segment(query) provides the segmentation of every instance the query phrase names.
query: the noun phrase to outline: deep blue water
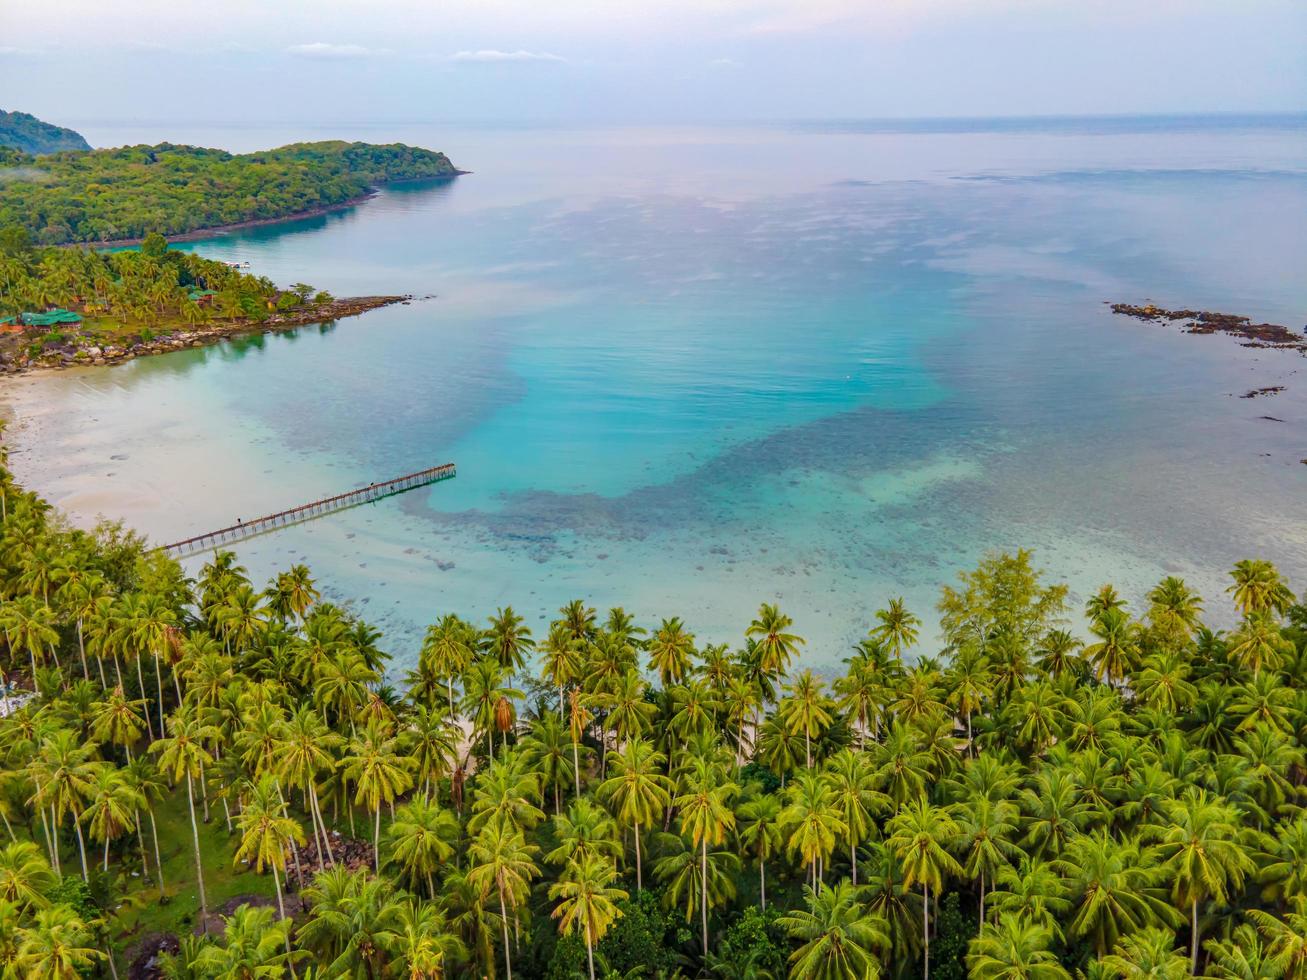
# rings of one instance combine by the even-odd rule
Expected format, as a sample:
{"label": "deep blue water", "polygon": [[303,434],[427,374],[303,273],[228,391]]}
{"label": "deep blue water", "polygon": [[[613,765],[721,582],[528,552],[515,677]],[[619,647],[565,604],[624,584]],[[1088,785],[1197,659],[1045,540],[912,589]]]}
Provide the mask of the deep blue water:
{"label": "deep blue water", "polygon": [[[24,380],[4,393],[21,419],[14,462],[21,476],[86,522],[98,512],[125,518],[157,539],[169,539],[450,459],[459,463],[459,479],[241,545],[241,560],[259,577],[294,560],[308,560],[334,598],[353,597],[406,659],[421,626],[447,610],[479,618],[510,602],[538,627],[570,597],[625,606],[646,620],[679,613],[705,640],[737,639],[760,601],[778,599],[810,641],[811,663],[835,662],[889,596],[902,594],[929,622],[939,587],[989,549],[1035,548],[1037,561],[1081,595],[1109,578],[1137,597],[1162,575],[1179,571],[1205,590],[1215,619],[1228,618],[1222,574],[1240,556],[1267,555],[1307,587],[1307,360],[1111,317],[1106,300],[1218,309],[1301,326],[1307,319],[1307,137],[1302,118],[1218,119],[835,124],[719,128],[346,131],[332,135],[433,145],[474,173],[451,182],[395,186],[354,210],[189,245],[285,283],[304,279],[341,295],[402,292],[435,297],[316,328],[94,370]],[[88,129],[95,144],[167,137],[245,149],[322,135],[295,129],[105,132]],[[1281,384],[1288,390],[1270,399],[1238,399],[1246,389]]]}

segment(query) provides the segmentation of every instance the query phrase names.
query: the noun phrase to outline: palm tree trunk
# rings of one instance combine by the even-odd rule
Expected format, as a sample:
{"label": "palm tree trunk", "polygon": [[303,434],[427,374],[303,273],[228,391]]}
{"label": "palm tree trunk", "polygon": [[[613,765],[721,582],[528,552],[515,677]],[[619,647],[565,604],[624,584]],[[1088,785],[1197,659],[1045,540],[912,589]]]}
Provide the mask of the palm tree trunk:
{"label": "palm tree trunk", "polygon": [[983,927],[984,921],[985,895],[985,880],[983,871],[980,875],[979,915],[978,927]]}
{"label": "palm tree trunk", "polygon": [[84,678],[89,680],[89,669],[85,651],[82,626],[82,618],[78,616],[76,623],[79,651],[81,661],[83,668]]}
{"label": "palm tree trunk", "polygon": [[379,874],[379,834],[381,809],[379,796],[375,810],[374,837],[374,871]]}
{"label": "palm tree trunk", "polygon": [[923,980],[928,980],[929,974],[929,888],[923,884]]}
{"label": "palm tree trunk", "polygon": [[157,872],[157,883],[159,888],[161,904],[167,900],[166,895],[162,864],[157,830],[157,826],[152,807],[146,807],[150,820]]}
{"label": "palm tree trunk", "polygon": [[641,861],[640,838],[640,826],[638,820],[634,822],[634,838],[636,857],[637,883],[637,891],[642,891],[642,876]]}
{"label": "palm tree trunk", "polygon": [[574,737],[572,744],[576,796],[579,798],[581,794],[580,780],[578,739]]}
{"label": "palm tree trunk", "polygon": [[499,901],[501,913],[501,923],[502,927],[506,974],[506,980],[512,980],[508,925],[502,885],[499,889]]}
{"label": "palm tree trunk", "polygon": [[761,858],[759,862],[760,874],[760,889],[761,911],[765,913],[766,907],[765,884],[765,862]]}
{"label": "palm tree trunk", "polygon": [[143,881],[147,881],[151,878],[142,824],[137,810],[134,816],[135,827],[142,864],[142,869]]}
{"label": "palm tree trunk", "polygon": [[89,882],[89,872],[86,858],[85,843],[77,813],[73,812],[74,825],[78,841],[80,858],[83,876],[85,882]]}
{"label": "palm tree trunk", "polygon": [[326,847],[325,853],[333,866],[335,865],[334,855],[331,849],[328,832],[321,814],[320,802],[316,791],[316,787],[310,781],[310,789],[312,797],[312,805],[317,818],[318,824],[321,829],[323,842]]}
{"label": "palm tree trunk", "polygon": [[[138,654],[135,664],[138,677],[138,683],[142,697],[148,701],[148,695],[144,684],[143,675],[141,668],[141,659]],[[154,739],[153,728],[147,703],[144,713],[147,724],[147,730],[150,736],[152,742]],[[160,732],[160,737],[167,731],[161,727]]]}
{"label": "palm tree trunk", "polygon": [[1196,976],[1198,969],[1199,942],[1198,902],[1196,897],[1191,904],[1191,973]]}
{"label": "palm tree trunk", "polygon": [[203,934],[207,935],[207,902],[205,894],[202,870],[202,861],[194,803],[193,782],[190,772],[187,771],[187,782],[189,811],[192,828],[197,877],[197,882],[201,916],[201,926]]}
{"label": "palm tree trunk", "polygon": [[851,869],[852,877],[852,886],[857,887],[857,864],[856,841],[851,838],[850,843]]}
{"label": "palm tree trunk", "polygon": [[586,930],[586,945],[590,980],[595,980],[595,976],[592,944],[588,930]]}
{"label": "palm tree trunk", "polygon": [[706,835],[701,842],[701,914],[703,955],[706,957],[708,953],[707,901],[706,872],[707,867],[706,852]]}

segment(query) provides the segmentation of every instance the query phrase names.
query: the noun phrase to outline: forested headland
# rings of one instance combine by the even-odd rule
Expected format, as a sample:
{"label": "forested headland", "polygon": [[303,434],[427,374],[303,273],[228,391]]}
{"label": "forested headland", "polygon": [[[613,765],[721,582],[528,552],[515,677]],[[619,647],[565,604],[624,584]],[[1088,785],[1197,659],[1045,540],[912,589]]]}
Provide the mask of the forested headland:
{"label": "forested headland", "polygon": [[74,130],[48,123],[28,113],[0,110],[0,148],[7,147],[29,155],[46,154],[61,151],[84,151],[92,149],[83,136]]}
{"label": "forested headland", "polygon": [[294,144],[262,152],[236,155],[220,150],[162,143],[82,152],[61,152],[39,157],[0,147],[0,227],[15,225],[26,229],[36,243],[47,245],[137,240],[151,233],[177,236],[202,230],[309,213],[357,200],[387,181],[451,177],[459,172],[443,153],[400,144],[375,144],[326,141]]}
{"label": "forested headland", "polygon": [[172,249],[164,237],[152,232],[136,250],[105,251],[88,248],[33,247],[24,228],[0,228],[0,372],[15,373],[31,367],[100,364],[214,342],[235,333],[284,329],[307,323],[326,322],[406,299],[402,296],[338,298],[301,281],[282,289],[266,277],[252,275],[223,262]]}
{"label": "forested headland", "polygon": [[[257,584],[231,552],[216,552],[195,579],[116,524],[78,531],[0,468],[0,662],[12,696],[0,725],[0,975],[29,978],[124,975],[176,977],[632,977],[1175,980],[1194,975],[1239,980],[1307,977],[1307,650],[1307,610],[1268,561],[1239,561],[1225,595],[1201,598],[1175,576],[1131,598],[1106,585],[1077,610],[1025,552],[991,556],[942,591],[937,608],[943,650],[924,650],[922,620],[897,599],[867,611],[867,635],[851,651],[812,650],[802,639],[803,610],[764,604],[731,644],[705,643],[678,617],[649,621],[571,601],[538,637],[509,606],[472,620],[439,607],[408,672],[392,668],[379,632],[338,603],[299,564]],[[1212,630],[1205,616],[1229,602],[1239,614],[1235,629]]]}

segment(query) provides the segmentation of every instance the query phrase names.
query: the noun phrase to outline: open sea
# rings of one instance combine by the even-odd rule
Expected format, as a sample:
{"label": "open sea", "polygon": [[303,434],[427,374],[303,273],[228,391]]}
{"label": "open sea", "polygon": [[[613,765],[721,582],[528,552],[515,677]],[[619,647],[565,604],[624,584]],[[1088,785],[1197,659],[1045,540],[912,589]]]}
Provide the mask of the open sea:
{"label": "open sea", "polygon": [[[539,634],[567,599],[623,606],[647,624],[679,614],[702,641],[738,641],[761,601],[778,601],[807,639],[806,664],[835,665],[889,597],[900,595],[933,627],[939,588],[991,550],[1029,548],[1050,578],[1069,582],[1076,602],[1109,579],[1135,601],[1164,574],[1181,574],[1207,596],[1210,620],[1229,625],[1226,570],[1243,556],[1276,560],[1299,592],[1307,587],[1307,358],[1113,316],[1104,303],[1126,301],[1236,313],[1301,329],[1307,320],[1307,121],[1303,116],[579,128],[531,127],[80,125],[95,146],[170,139],[245,151],[303,139],[399,140],[442,150],[470,174],[448,182],[396,185],[348,211],[183,245],[286,284],[304,280],[341,296],[407,292],[423,299],[330,324],[130,362],[0,381],[0,409],[12,416],[12,468],[81,525],[114,516],[160,543],[450,460],[458,478],[236,545],[256,581],[295,562],[309,563],[325,593],[381,627],[399,668],[412,663],[423,626],[449,611],[477,620],[510,603]],[[1245,400],[1248,390],[1283,385],[1280,394]]]}

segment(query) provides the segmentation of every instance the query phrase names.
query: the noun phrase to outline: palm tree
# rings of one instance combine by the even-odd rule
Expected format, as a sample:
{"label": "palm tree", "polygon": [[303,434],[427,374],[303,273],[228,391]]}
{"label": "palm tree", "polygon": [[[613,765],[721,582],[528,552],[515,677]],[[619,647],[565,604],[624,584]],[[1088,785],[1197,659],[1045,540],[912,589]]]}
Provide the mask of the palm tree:
{"label": "palm tree", "polygon": [[802,944],[789,957],[791,977],[807,980],[850,980],[854,978],[874,978],[880,975],[880,953],[890,950],[891,942],[884,920],[870,913],[859,899],[859,889],[841,880],[834,885],[816,890],[805,885],[806,908],[792,911],[778,918],[778,924]]}
{"label": "palm tree", "polygon": [[464,672],[472,660],[475,652],[476,638],[473,628],[455,615],[446,615],[436,624],[429,627],[425,635],[419,657],[419,670],[427,672],[437,681],[443,679],[446,684],[450,715],[454,715],[456,710],[453,689],[453,680]]}
{"label": "palm tree", "polygon": [[777,605],[764,603],[760,608],[758,615],[746,630],[746,636],[757,640],[756,655],[762,670],[770,674],[782,674],[805,641],[800,637],[787,631],[794,625],[792,619],[781,613]]}
{"label": "palm tree", "polygon": [[614,757],[612,776],[599,786],[599,795],[612,808],[618,820],[633,829],[638,892],[642,888],[641,830],[655,824],[671,802],[672,781],[661,771],[666,759],[648,742],[637,739],[628,742]]}
{"label": "palm tree", "polygon": [[1210,798],[1202,789],[1191,787],[1169,810],[1170,824],[1162,834],[1160,853],[1168,863],[1168,874],[1173,884],[1172,894],[1177,904],[1190,908],[1191,946],[1191,972],[1197,975],[1200,938],[1198,910],[1200,902],[1211,900],[1223,905],[1230,895],[1241,888],[1245,876],[1254,872],[1255,865],[1242,844],[1239,814],[1234,808]]}
{"label": "palm tree", "polygon": [[[137,811],[144,801],[139,789],[118,770],[110,767],[102,767],[95,770],[93,776],[94,783],[89,804],[80,818],[86,822],[92,839],[103,841],[103,869],[107,872],[110,843],[136,826]],[[144,866],[144,853],[142,849],[142,862]]]}
{"label": "palm tree", "polygon": [[412,785],[411,767],[412,760],[399,754],[398,740],[379,723],[372,719],[361,734],[351,741],[344,763],[344,776],[356,784],[354,803],[363,803],[374,812],[374,870],[380,871],[380,818],[382,802],[391,803]]}
{"label": "palm tree", "polygon": [[174,785],[184,776],[186,781],[189,811],[193,840],[202,930],[207,934],[207,904],[204,886],[198,828],[196,820],[193,781],[202,776],[206,765],[213,761],[204,744],[220,736],[216,728],[200,723],[191,707],[183,705],[168,719],[169,737],[163,737],[151,744],[150,750],[159,754],[159,765],[170,777]]}
{"label": "palm tree", "polygon": [[[81,744],[75,732],[65,729],[57,729],[42,742],[31,767],[36,790],[30,802],[49,809],[53,826],[52,855],[57,851],[58,830],[65,818],[71,815],[78,841],[83,877],[86,881],[89,876],[81,824],[83,810],[95,787],[94,774],[105,765],[90,760],[96,746]],[[58,871],[57,858],[54,865]]]}
{"label": "palm tree", "polygon": [[985,918],[985,889],[987,880],[993,884],[1001,870],[1008,867],[1021,856],[1021,849],[1012,841],[1018,831],[1019,810],[1013,803],[982,798],[965,799],[954,806],[960,833],[960,852],[963,857],[963,869],[966,875],[979,883],[979,923],[983,925]]}
{"label": "palm tree", "polygon": [[[253,863],[256,871],[261,874],[266,866],[272,870],[278,906],[278,919],[286,919],[281,884],[281,876],[285,869],[287,848],[303,844],[305,838],[300,824],[288,815],[278,787],[273,777],[264,775],[251,789],[249,797],[244,803],[237,821],[241,838],[232,862]],[[286,935],[286,952],[290,955],[289,934]]]}
{"label": "palm tree", "polygon": [[887,609],[876,611],[875,616],[879,624],[871,632],[872,637],[890,649],[897,660],[901,660],[903,650],[912,646],[917,642],[921,620],[908,610],[902,597],[891,599]]}
{"label": "palm tree", "polygon": [[743,801],[737,811],[741,843],[757,859],[759,867],[760,905],[762,911],[766,912],[766,862],[780,852],[784,843],[781,801],[775,796],[764,792]]}
{"label": "palm tree", "polygon": [[512,977],[508,923],[508,908],[515,908],[528,894],[530,880],[539,874],[533,858],[538,849],[526,842],[523,833],[505,820],[491,820],[472,841],[469,850],[470,869],[467,873],[468,883],[480,892],[483,899],[493,891],[498,898],[506,976],[508,980]]}
{"label": "palm tree", "polygon": [[812,768],[811,739],[821,734],[833,721],[827,706],[827,700],[823,695],[822,684],[810,670],[804,670],[788,689],[788,697],[781,703],[787,726],[793,734],[803,733],[805,742],[805,764],[808,769]]}
{"label": "palm tree", "polygon": [[849,845],[852,883],[855,887],[858,883],[857,849],[876,829],[875,814],[889,810],[891,803],[889,797],[875,788],[875,775],[865,754],[846,748],[828,760],[825,776],[833,791],[833,802],[846,828],[845,835]]}
{"label": "palm tree", "polygon": [[1053,937],[1047,928],[1017,915],[1002,915],[996,924],[984,923],[978,936],[972,940],[966,958],[969,977],[973,980],[1069,980],[1069,975],[1050,948]]}
{"label": "palm tree", "polygon": [[674,804],[679,812],[682,832],[700,852],[702,950],[706,957],[709,948],[707,919],[708,891],[707,851],[709,843],[715,846],[722,844],[736,821],[728,803],[738,790],[738,785],[723,780],[719,767],[707,760],[697,758],[692,760],[683,782],[683,792],[675,798]]}
{"label": "palm tree", "polygon": [[960,829],[946,809],[930,805],[922,798],[905,805],[889,823],[887,829],[890,835],[887,842],[902,863],[904,889],[920,884],[922,888],[923,948],[923,980],[929,980],[929,894],[932,887],[937,893],[942,889],[945,876],[961,876],[964,870],[947,851],[959,837]]}
{"label": "palm tree", "polygon": [[1173,924],[1178,917],[1154,884],[1156,876],[1154,855],[1143,851],[1136,841],[1115,841],[1105,829],[1076,837],[1068,844],[1057,866],[1067,877],[1073,895],[1079,896],[1069,927],[1070,936],[1090,938],[1098,957],[1106,956],[1124,934],[1158,923]]}
{"label": "palm tree", "polygon": [[587,853],[569,862],[559,881],[549,888],[549,898],[560,900],[551,915],[559,921],[560,932],[566,936],[580,929],[586,946],[590,980],[595,980],[593,947],[605,934],[614,921],[623,915],[615,903],[629,897],[627,892],[612,886],[616,872],[611,860],[594,853]]}
{"label": "palm tree", "polygon": [[679,616],[664,620],[648,641],[649,669],[657,672],[664,689],[681,683],[689,672],[694,651],[694,635],[686,630]]}
{"label": "palm tree", "polygon": [[1242,669],[1251,670],[1255,678],[1263,668],[1274,671],[1279,669],[1286,654],[1293,649],[1292,643],[1283,636],[1279,626],[1270,613],[1262,611],[1248,613],[1236,634],[1232,637],[1228,652],[1230,659]]}
{"label": "palm tree", "polygon": [[32,980],[73,980],[106,956],[92,945],[93,940],[92,931],[70,905],[60,904],[38,911],[30,928],[23,930],[16,957],[17,975]]}
{"label": "palm tree", "polygon": [[291,921],[282,917],[274,922],[272,909],[242,904],[231,915],[224,918],[224,929],[221,943],[207,943],[195,957],[194,964],[205,976],[237,978],[272,977],[284,976],[284,969],[298,959],[308,955],[306,951],[290,952]]}
{"label": "palm tree", "polygon": [[58,882],[49,863],[42,855],[37,845],[33,842],[15,840],[0,850],[0,902],[12,903],[21,912],[48,907],[50,903],[49,894]]}
{"label": "palm tree", "polygon": [[842,819],[830,784],[817,774],[805,772],[798,775],[789,788],[787,805],[781,815],[781,822],[788,836],[787,847],[790,853],[799,857],[802,865],[809,870],[812,889],[819,889],[823,878],[823,866],[833,851],[839,838],[848,835],[849,829]]}
{"label": "palm tree", "polygon": [[1245,559],[1237,562],[1230,574],[1234,582],[1226,591],[1232,595],[1236,606],[1245,617],[1260,614],[1273,614],[1284,615],[1293,603],[1295,597],[1284,582],[1275,566],[1270,561]]}
{"label": "palm tree", "polygon": [[529,653],[534,650],[535,644],[531,637],[531,630],[524,625],[524,620],[509,606],[498,610],[496,615],[491,617],[489,629],[484,634],[483,647],[504,669],[511,673],[521,670]]}
{"label": "palm tree", "polygon": [[1248,911],[1247,916],[1267,943],[1273,971],[1287,980],[1304,980],[1307,976],[1307,900],[1299,899],[1282,920],[1262,910],[1254,909]]}
{"label": "palm tree", "polygon": [[1100,963],[1105,974],[1127,980],[1189,980],[1191,975],[1181,952],[1174,949],[1174,934],[1171,930],[1153,927],[1139,931],[1123,937],[1110,955],[1101,958]]}
{"label": "palm tree", "polygon": [[344,744],[344,739],[328,729],[316,711],[307,705],[303,705],[277,730],[278,741],[276,774],[287,786],[300,788],[303,793],[320,862],[324,867],[327,860],[334,862],[329,836],[322,816],[317,788],[320,773],[333,770],[336,766],[335,752]]}
{"label": "palm tree", "polygon": [[459,824],[453,814],[428,800],[418,797],[398,807],[387,831],[390,860],[397,865],[408,880],[425,882],[429,899],[436,898],[433,876],[435,872],[454,856],[454,844],[459,834]]}
{"label": "palm tree", "polygon": [[1084,656],[1094,666],[1096,677],[1109,683],[1120,683],[1126,675],[1133,671],[1138,654],[1137,628],[1127,613],[1117,608],[1109,608],[1091,623],[1090,631],[1098,641],[1085,648]]}
{"label": "palm tree", "polygon": [[508,672],[492,657],[482,657],[474,661],[464,676],[464,691],[463,708],[470,716],[474,730],[485,734],[490,758],[494,759],[493,735],[498,723],[497,715],[501,704],[524,697],[522,691],[506,686]]}
{"label": "palm tree", "polygon": [[553,817],[554,833],[558,846],[545,857],[546,862],[564,867],[570,860],[579,860],[590,855],[596,855],[612,862],[622,854],[619,828],[608,812],[588,798],[583,797],[573,801],[567,813]]}

